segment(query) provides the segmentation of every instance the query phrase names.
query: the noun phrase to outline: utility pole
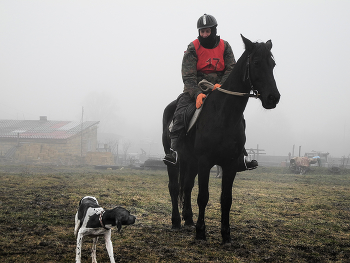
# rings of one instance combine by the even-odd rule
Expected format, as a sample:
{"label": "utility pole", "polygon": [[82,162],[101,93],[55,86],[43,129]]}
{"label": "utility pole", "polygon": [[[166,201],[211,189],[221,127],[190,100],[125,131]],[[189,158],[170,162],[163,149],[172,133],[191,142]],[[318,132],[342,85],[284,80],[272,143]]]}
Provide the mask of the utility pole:
{"label": "utility pole", "polygon": [[82,106],[82,110],[81,123],[81,163],[83,159],[83,157],[82,159],[83,155],[83,118],[84,110]]}
{"label": "utility pole", "polygon": [[116,163],[118,166],[119,162],[119,150],[118,149],[119,145],[119,141],[117,144],[117,163]]}

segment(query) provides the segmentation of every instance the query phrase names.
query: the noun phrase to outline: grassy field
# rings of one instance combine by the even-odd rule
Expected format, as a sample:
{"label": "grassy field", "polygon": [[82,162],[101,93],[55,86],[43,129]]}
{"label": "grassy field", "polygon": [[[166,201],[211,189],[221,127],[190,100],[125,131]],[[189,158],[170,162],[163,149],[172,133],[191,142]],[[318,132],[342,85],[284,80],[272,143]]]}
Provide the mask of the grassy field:
{"label": "grassy field", "polygon": [[[194,227],[171,231],[171,206],[167,187],[168,179],[165,171],[125,170],[95,170],[90,167],[78,167],[18,166],[0,165],[0,226],[2,233],[0,237],[0,262],[74,262],[75,256],[74,218],[79,200],[85,195],[94,195],[105,209],[109,209],[118,205],[123,206],[138,218],[134,225],[124,227],[120,233],[113,229],[112,238],[116,262],[350,262],[350,173],[333,175],[320,168],[315,168],[306,175],[292,174],[285,168],[269,168],[261,167],[254,171],[238,173],[233,188],[233,204],[231,210],[231,234],[233,241],[230,246],[221,246],[220,223],[220,197],[221,180],[212,175],[210,179],[210,198],[206,215],[207,234],[208,241],[194,241]],[[97,250],[97,262],[110,262],[102,239],[100,239]],[[91,262],[90,249],[92,242],[90,238],[84,238],[82,262]],[[193,203],[195,219],[197,214],[196,196],[198,189],[194,188]]]}

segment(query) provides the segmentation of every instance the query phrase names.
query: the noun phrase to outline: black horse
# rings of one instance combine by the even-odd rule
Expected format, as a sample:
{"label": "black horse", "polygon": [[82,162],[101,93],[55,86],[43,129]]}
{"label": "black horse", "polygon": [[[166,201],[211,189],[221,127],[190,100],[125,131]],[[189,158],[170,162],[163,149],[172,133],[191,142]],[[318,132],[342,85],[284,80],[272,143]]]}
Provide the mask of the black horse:
{"label": "black horse", "polygon": [[[196,239],[206,240],[205,227],[205,210],[209,197],[208,186],[210,171],[214,165],[220,165],[223,171],[222,180],[221,205],[221,231],[223,243],[231,243],[229,217],[232,200],[232,186],[237,171],[239,171],[238,159],[241,158],[246,139],[245,134],[245,125],[243,114],[251,91],[261,100],[264,109],[273,109],[278,104],[280,97],[273,74],[275,63],[271,52],[272,44],[270,40],[265,43],[253,43],[241,35],[245,46],[245,50],[225,83],[221,86],[221,90],[213,90],[206,100],[195,127],[186,135],[178,149],[179,159],[177,166],[168,166],[169,184],[168,185],[172,203],[172,228],[181,228],[181,220],[179,212],[179,201],[183,203],[182,215],[186,225],[194,225],[191,203],[191,194],[194,184],[195,178],[198,174],[199,191],[197,201],[199,208],[199,213],[196,225]],[[170,153],[169,125],[172,119],[176,106],[175,100],[165,108],[163,116],[163,134],[162,139],[165,153]],[[242,97],[226,93],[238,92]]]}

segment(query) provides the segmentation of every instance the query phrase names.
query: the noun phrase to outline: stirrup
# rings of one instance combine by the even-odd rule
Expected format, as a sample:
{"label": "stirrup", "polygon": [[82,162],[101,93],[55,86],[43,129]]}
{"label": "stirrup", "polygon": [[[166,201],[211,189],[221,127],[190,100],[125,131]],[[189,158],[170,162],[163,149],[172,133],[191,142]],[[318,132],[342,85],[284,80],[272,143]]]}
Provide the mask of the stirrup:
{"label": "stirrup", "polygon": [[[178,156],[177,151],[174,151],[171,147],[170,149],[171,153],[167,154],[163,159],[163,161],[166,165],[170,165],[175,166],[177,163]],[[167,155],[168,157],[169,155],[175,159],[175,161],[167,159]],[[174,155],[175,153],[175,157]]]}
{"label": "stirrup", "polygon": [[[247,171],[248,170],[252,170],[257,168],[258,166],[258,162],[255,160],[250,161],[249,163],[254,165],[251,167],[248,167],[247,165],[247,161],[244,157],[244,163]],[[253,163],[254,161],[254,164]]]}

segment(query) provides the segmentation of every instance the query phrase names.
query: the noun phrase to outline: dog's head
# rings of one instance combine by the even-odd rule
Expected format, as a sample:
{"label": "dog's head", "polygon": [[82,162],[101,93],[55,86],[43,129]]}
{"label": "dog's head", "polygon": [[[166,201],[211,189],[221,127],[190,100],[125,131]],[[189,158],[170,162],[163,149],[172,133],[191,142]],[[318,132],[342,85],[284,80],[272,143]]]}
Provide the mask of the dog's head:
{"label": "dog's head", "polygon": [[112,209],[115,220],[115,224],[117,227],[119,232],[122,227],[122,225],[130,225],[135,223],[136,218],[133,214],[132,216],[129,211],[124,208],[120,207],[114,207],[116,208]]}

